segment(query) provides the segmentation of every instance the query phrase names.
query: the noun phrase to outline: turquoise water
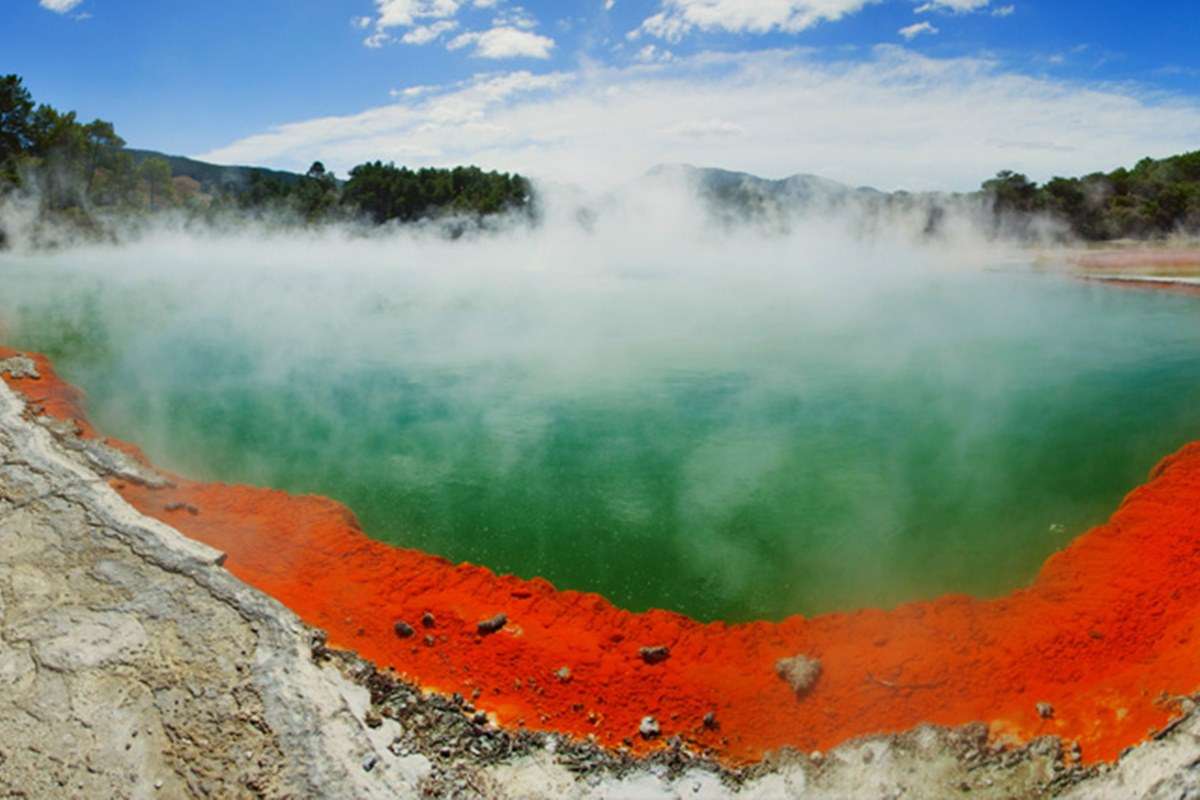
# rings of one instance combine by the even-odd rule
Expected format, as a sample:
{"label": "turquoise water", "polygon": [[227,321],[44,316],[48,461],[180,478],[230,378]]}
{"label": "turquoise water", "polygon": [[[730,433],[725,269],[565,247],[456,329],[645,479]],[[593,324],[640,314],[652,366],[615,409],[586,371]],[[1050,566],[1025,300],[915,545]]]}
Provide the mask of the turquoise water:
{"label": "turquoise water", "polygon": [[143,445],[155,462],[193,476],[323,494],[347,503],[373,537],[604,595],[626,608],[669,608],[705,619],[745,620],[894,603],[953,591],[993,596],[1029,581],[1048,554],[1107,517],[1159,458],[1200,435],[1200,309],[1191,298],[1105,287],[1027,273],[908,274],[864,291],[857,280],[826,287],[755,276],[682,282],[644,269],[562,284],[538,276],[486,281],[324,272],[195,274],[176,281],[165,266],[115,278],[59,260],[10,262],[0,310],[9,344],[50,353],[66,378],[86,389],[92,418],[107,433]]}

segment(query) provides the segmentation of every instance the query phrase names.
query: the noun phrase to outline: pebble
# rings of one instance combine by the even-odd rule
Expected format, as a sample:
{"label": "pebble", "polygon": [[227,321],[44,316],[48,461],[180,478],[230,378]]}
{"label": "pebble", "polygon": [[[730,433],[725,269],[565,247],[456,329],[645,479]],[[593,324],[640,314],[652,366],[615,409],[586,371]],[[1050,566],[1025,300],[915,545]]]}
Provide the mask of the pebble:
{"label": "pebble", "polygon": [[775,669],[778,676],[789,684],[798,698],[805,696],[815,684],[820,676],[822,668],[821,662],[817,659],[802,655],[797,655],[793,657],[780,659],[776,662]]}
{"label": "pebble", "polygon": [[493,617],[477,623],[477,630],[480,635],[488,635],[493,634],[501,630],[507,623],[507,615],[503,613],[499,613]]}
{"label": "pebble", "polygon": [[378,756],[371,754],[364,759],[362,763],[362,769],[366,772],[370,772],[375,768],[379,761]]}
{"label": "pebble", "polygon": [[703,725],[705,729],[714,730],[718,727],[718,724],[715,713],[711,711],[706,713],[703,719]]}
{"label": "pebble", "polygon": [[642,647],[639,651],[640,656],[646,664],[653,665],[660,663],[668,659],[670,655],[670,648],[666,646],[650,646],[648,647]]}
{"label": "pebble", "polygon": [[1055,712],[1053,707],[1050,703],[1044,702],[1038,702],[1036,705],[1036,709],[1039,716],[1043,719],[1049,719],[1053,717]]}
{"label": "pebble", "polygon": [[570,682],[572,675],[571,671],[568,666],[564,666],[557,670],[555,674],[558,680],[563,683]]}
{"label": "pebble", "polygon": [[402,638],[409,638],[413,636],[415,632],[412,626],[403,621],[399,620],[394,623],[393,629],[397,637]]}
{"label": "pebble", "polygon": [[639,725],[639,733],[643,739],[651,739],[660,735],[661,731],[660,725],[653,716],[645,716],[641,721]]}
{"label": "pebble", "polygon": [[436,624],[435,616],[430,612],[426,612],[422,615],[421,622],[424,628],[434,628]]}

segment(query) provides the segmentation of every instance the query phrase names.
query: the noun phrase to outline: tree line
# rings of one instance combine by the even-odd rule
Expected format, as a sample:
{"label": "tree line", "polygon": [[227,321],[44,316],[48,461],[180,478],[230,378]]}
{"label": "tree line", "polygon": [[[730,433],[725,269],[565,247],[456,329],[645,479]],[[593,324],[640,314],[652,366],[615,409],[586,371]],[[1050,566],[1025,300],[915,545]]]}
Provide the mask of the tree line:
{"label": "tree line", "polygon": [[39,204],[39,216],[52,223],[71,223],[79,230],[101,230],[104,220],[172,209],[215,220],[223,214],[248,215],[304,224],[363,220],[377,225],[446,217],[480,218],[513,210],[530,211],[533,190],[527,179],[515,174],[487,172],[477,167],[411,169],[377,161],[352,168],[346,181],[340,180],[318,160],[304,175],[286,175],[253,168],[222,168],[190,162],[209,171],[193,176],[173,173],[172,164],[187,161],[129,150],[110,122],[98,119],[85,123],[73,112],[62,112],[47,104],[37,104],[18,75],[0,76],[0,198],[24,191]]}
{"label": "tree line", "polygon": [[1142,239],[1163,237],[1176,233],[1200,233],[1200,150],[1163,159],[1142,158],[1132,169],[1120,168],[1107,173],[1099,172],[1079,178],[1056,177],[1041,185],[1016,172],[1005,170],[983,184],[982,191],[990,198],[997,221],[1021,227],[1042,214],[1064,225],[1078,238],[1095,241],[1129,238]]}

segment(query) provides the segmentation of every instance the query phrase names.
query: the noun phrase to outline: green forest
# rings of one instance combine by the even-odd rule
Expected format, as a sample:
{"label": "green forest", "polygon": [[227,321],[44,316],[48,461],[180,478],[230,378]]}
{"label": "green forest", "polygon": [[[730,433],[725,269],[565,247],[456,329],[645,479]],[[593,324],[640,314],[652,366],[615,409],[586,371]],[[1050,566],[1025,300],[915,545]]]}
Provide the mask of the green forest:
{"label": "green forest", "polygon": [[996,217],[1027,219],[1044,214],[1064,224],[1077,237],[1091,242],[1125,238],[1146,239],[1166,236],[1177,232],[1200,233],[1200,150],[1159,160],[1144,158],[1131,169],[1120,168],[1107,173],[1096,173],[1080,178],[1055,177],[1041,186],[1019,173],[1005,171],[983,184],[983,192],[990,197]]}
{"label": "green forest", "polygon": [[40,217],[84,231],[101,231],[104,220],[174,209],[211,220],[230,213],[302,224],[362,220],[378,225],[452,216],[477,218],[514,210],[529,211],[533,193],[529,181],[518,175],[485,171],[477,167],[413,170],[377,161],[353,168],[346,180],[340,180],[318,161],[303,175],[250,167],[225,167],[128,148],[112,123],[98,119],[85,124],[72,112],[61,112],[49,105],[36,103],[18,75],[0,76],[0,198],[25,190],[38,204]]}

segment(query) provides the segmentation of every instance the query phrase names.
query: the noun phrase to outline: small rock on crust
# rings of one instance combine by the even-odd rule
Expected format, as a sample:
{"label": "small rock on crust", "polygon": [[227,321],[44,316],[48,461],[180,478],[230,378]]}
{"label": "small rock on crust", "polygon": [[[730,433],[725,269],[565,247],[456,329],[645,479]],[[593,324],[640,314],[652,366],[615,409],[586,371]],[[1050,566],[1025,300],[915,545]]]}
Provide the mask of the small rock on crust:
{"label": "small rock on crust", "polygon": [[497,632],[504,628],[507,623],[507,617],[505,613],[500,613],[495,616],[477,623],[477,630],[480,635],[489,635]]}
{"label": "small rock on crust", "polygon": [[415,632],[413,628],[404,621],[396,621],[393,627],[397,637],[402,638],[409,638],[413,636]]}
{"label": "small rock on crust", "polygon": [[706,730],[714,730],[718,728],[718,724],[715,713],[711,711],[706,713],[703,719],[703,725]]}
{"label": "small rock on crust", "polygon": [[41,378],[35,363],[30,357],[18,355],[0,361],[0,375],[7,373],[14,379],[36,379]]}
{"label": "small rock on crust", "polygon": [[1054,715],[1054,708],[1049,702],[1038,702],[1036,705],[1036,709],[1039,716],[1043,719],[1051,719]]}
{"label": "small rock on crust", "polygon": [[570,682],[572,675],[571,671],[568,666],[564,666],[555,672],[556,677],[560,682],[565,683]]}
{"label": "small rock on crust", "polygon": [[643,738],[647,740],[658,737],[661,733],[661,729],[659,724],[653,716],[645,716],[641,721],[639,725],[639,733]]}
{"label": "small rock on crust", "polygon": [[435,627],[436,623],[435,617],[432,613],[427,611],[422,615],[421,622],[422,626],[428,629]]}
{"label": "small rock on crust", "polygon": [[788,658],[783,658],[776,662],[775,669],[778,676],[786,682],[793,690],[798,698],[805,696],[815,684],[820,676],[822,669],[820,660],[803,655],[798,655]]}
{"label": "small rock on crust", "polygon": [[642,647],[639,652],[642,659],[646,664],[652,665],[660,663],[668,659],[670,655],[670,649],[666,646],[655,646],[653,647]]}

